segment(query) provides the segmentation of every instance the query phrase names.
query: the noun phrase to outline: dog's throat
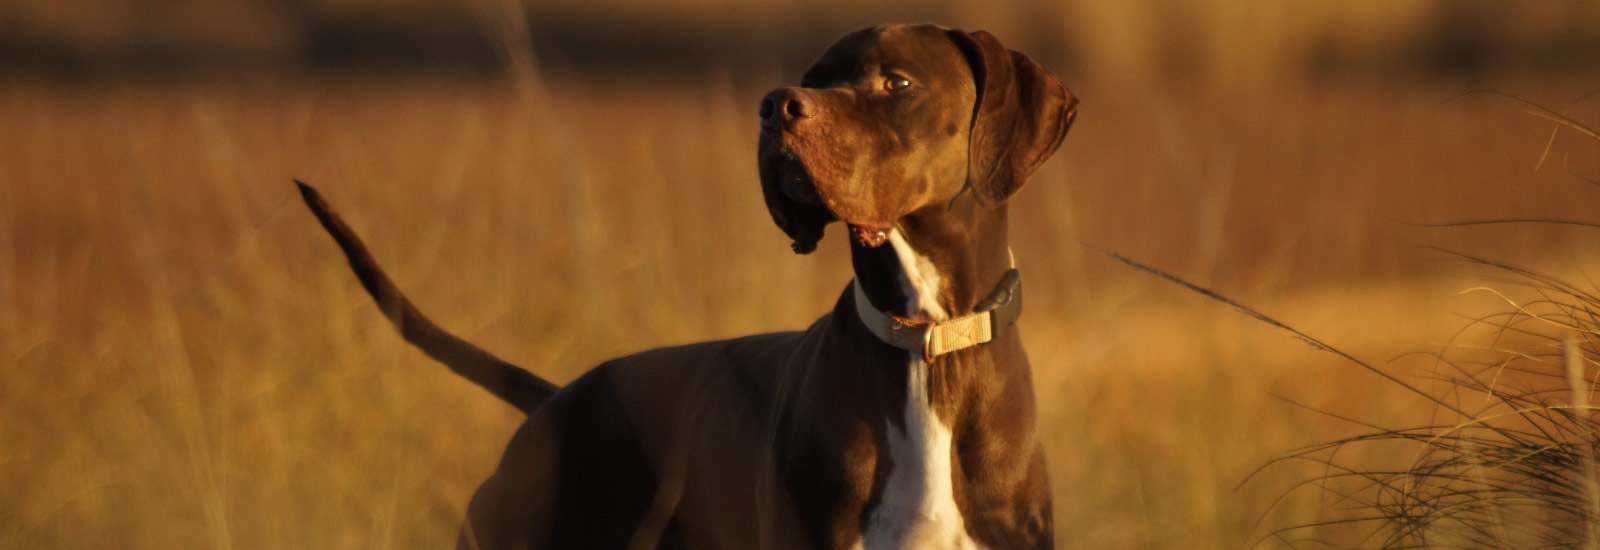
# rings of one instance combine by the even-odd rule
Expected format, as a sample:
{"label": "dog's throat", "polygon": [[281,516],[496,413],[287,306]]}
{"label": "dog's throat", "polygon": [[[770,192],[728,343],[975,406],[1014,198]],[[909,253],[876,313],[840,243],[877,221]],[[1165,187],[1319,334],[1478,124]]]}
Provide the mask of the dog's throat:
{"label": "dog's throat", "polygon": [[884,239],[891,247],[898,264],[898,276],[900,289],[905,302],[899,312],[900,316],[911,320],[935,322],[949,319],[949,313],[939,300],[948,283],[935,264],[926,256],[915,250],[904,233],[897,228],[891,228]]}
{"label": "dog's throat", "polygon": [[857,315],[869,331],[881,341],[917,354],[926,359],[991,341],[1002,330],[1013,324],[1020,315],[1020,276],[1012,267],[985,284],[993,285],[969,311],[953,297],[944,295],[953,291],[953,284],[931,259],[918,251],[905,233],[897,227],[891,229],[885,239],[888,246],[875,249],[863,245],[855,248],[857,277],[853,283]]}

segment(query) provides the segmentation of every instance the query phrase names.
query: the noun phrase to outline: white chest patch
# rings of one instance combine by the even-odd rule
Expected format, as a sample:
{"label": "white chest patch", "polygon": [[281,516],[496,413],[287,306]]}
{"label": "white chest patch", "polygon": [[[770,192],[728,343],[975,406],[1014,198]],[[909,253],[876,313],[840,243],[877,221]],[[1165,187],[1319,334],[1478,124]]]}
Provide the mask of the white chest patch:
{"label": "white chest patch", "polygon": [[[934,414],[929,393],[929,367],[920,353],[911,352],[908,358],[908,375],[901,429],[885,418],[892,467],[878,504],[869,519],[858,547],[867,550],[898,549],[977,549],[982,547],[967,534],[963,518],[954,501],[951,430]],[[934,298],[940,290],[941,278],[931,262],[914,251],[897,229],[889,237],[906,276],[904,281],[910,315],[937,321],[949,316]]]}
{"label": "white chest patch", "polygon": [[937,269],[929,259],[916,252],[897,227],[890,231],[888,240],[897,256],[905,279],[902,283],[909,302],[905,313],[910,317],[922,317],[932,321],[942,321],[948,319],[949,315],[936,299],[941,289],[942,278]]}
{"label": "white chest patch", "polygon": [[952,433],[934,414],[928,395],[928,365],[919,354],[912,353],[902,431],[892,424],[888,425],[890,454],[893,464],[879,503],[866,526],[860,546],[866,550],[897,549],[977,549],[982,547],[969,536],[954,499],[952,462]]}

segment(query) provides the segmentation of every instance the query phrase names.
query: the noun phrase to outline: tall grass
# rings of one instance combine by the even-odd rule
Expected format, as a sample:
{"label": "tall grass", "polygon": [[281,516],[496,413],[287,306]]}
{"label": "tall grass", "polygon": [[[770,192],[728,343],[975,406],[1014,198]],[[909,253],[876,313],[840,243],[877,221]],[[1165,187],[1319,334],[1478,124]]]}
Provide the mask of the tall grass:
{"label": "tall grass", "polygon": [[[762,206],[753,168],[756,100],[767,89],[796,75],[771,74],[728,74],[687,84],[629,80],[549,80],[536,93],[480,82],[306,80],[92,87],[8,82],[0,88],[0,548],[296,548],[439,547],[451,544],[471,491],[492,469],[519,415],[405,346],[373,308],[330,243],[297,204],[291,178],[313,181],[340,209],[398,281],[440,324],[553,380],[566,381],[605,358],[660,345],[803,327],[829,308],[850,274],[837,230],[814,256],[794,257]],[[1421,408],[1378,379],[1354,378],[1331,358],[1306,355],[1304,346],[1083,252],[1083,241],[1193,273],[1229,295],[1243,295],[1357,356],[1384,356],[1445,335],[1455,320],[1428,315],[1450,299],[1437,266],[1411,262],[1410,232],[1387,221],[1412,212],[1479,218],[1513,207],[1551,218],[1583,210],[1582,193],[1551,199],[1498,184],[1527,173],[1526,150],[1480,146],[1503,135],[1547,131],[1521,117],[1461,103],[1440,106],[1436,90],[1353,81],[1318,85],[1293,79],[1254,93],[1177,92],[1067,74],[1085,109],[1061,152],[1012,203],[1012,243],[1030,291],[1022,327],[1030,348],[1062,546],[1114,548],[1240,547],[1283,485],[1317,470],[1291,466],[1237,486],[1260,462],[1342,427],[1284,404],[1274,394],[1364,418],[1395,420]],[[1578,239],[1554,230],[1517,228],[1463,239],[1490,251],[1524,251],[1530,239],[1557,258],[1569,255]],[[1314,496],[1294,497],[1272,512],[1274,523],[1306,523],[1320,510]],[[1383,461],[1383,452],[1344,458]]]}

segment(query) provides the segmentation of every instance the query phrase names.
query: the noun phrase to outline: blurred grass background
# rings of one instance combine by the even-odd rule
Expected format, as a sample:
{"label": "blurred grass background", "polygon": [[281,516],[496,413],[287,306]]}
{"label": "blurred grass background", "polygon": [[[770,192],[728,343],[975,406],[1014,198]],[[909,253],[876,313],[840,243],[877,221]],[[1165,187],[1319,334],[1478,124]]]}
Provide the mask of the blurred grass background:
{"label": "blurred grass background", "polygon": [[[1290,449],[1366,430],[1301,408],[1300,404],[1379,423],[1415,423],[1426,402],[1234,312],[1102,258],[1079,242],[1111,249],[1208,286],[1408,378],[1429,368],[1403,354],[1434,349],[1470,317],[1505,305],[1464,291],[1484,274],[1421,248],[1435,245],[1583,278],[1597,266],[1586,229],[1521,225],[1443,229],[1407,225],[1492,217],[1592,218],[1600,160],[1593,145],[1501,98],[1460,94],[1482,87],[1504,90],[1586,121],[1600,120],[1600,99],[1574,101],[1600,86],[1600,4],[1576,1],[1408,0],[1265,4],[1249,2],[770,2],[602,0],[579,7],[556,2],[399,0],[19,1],[0,4],[0,548],[277,548],[436,547],[451,544],[463,509],[519,420],[515,412],[407,347],[369,303],[332,244],[297,201],[290,178],[317,184],[419,304],[445,326],[556,381],[566,381],[602,359],[665,344],[803,327],[830,306],[850,274],[837,229],[815,256],[795,257],[763,209],[754,168],[755,104],[768,88],[793,83],[810,60],[844,32],[882,21],[928,20],[991,32],[1055,70],[1085,103],[1065,146],[1012,204],[1014,245],[1029,288],[1027,332],[1051,462],[1060,546],[1096,548],[1239,548],[1274,528],[1323,518],[1332,499],[1304,493],[1276,502],[1295,483],[1323,472],[1315,464],[1254,469]],[[1311,532],[1339,547],[1359,547],[1366,531],[1346,525]],[[1376,447],[1357,460],[1392,466],[1409,458]]]}

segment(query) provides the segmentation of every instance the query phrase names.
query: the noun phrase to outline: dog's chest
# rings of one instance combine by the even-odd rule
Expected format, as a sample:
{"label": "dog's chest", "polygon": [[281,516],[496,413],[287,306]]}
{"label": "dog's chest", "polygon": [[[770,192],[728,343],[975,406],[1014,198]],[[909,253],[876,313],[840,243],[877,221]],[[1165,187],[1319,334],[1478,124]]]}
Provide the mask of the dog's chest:
{"label": "dog's chest", "polygon": [[964,520],[954,500],[952,432],[935,414],[930,401],[928,379],[930,366],[918,354],[912,353],[910,359],[904,410],[898,426],[885,417],[892,467],[876,507],[871,513],[858,548],[868,550],[912,548],[949,549],[974,549],[982,547],[967,534]]}
{"label": "dog's chest", "polygon": [[[875,509],[870,513],[858,547],[867,550],[898,549],[976,549],[981,547],[967,534],[964,520],[954,498],[952,436],[950,428],[935,414],[930,393],[930,366],[919,352],[910,352],[908,358],[904,410],[887,412],[900,418],[883,418],[888,441],[887,458],[891,468]],[[918,252],[897,228],[890,232],[889,241],[901,266],[900,282],[907,301],[908,315],[936,321],[948,318],[948,314],[935,299],[942,287],[942,276],[927,258]]]}

